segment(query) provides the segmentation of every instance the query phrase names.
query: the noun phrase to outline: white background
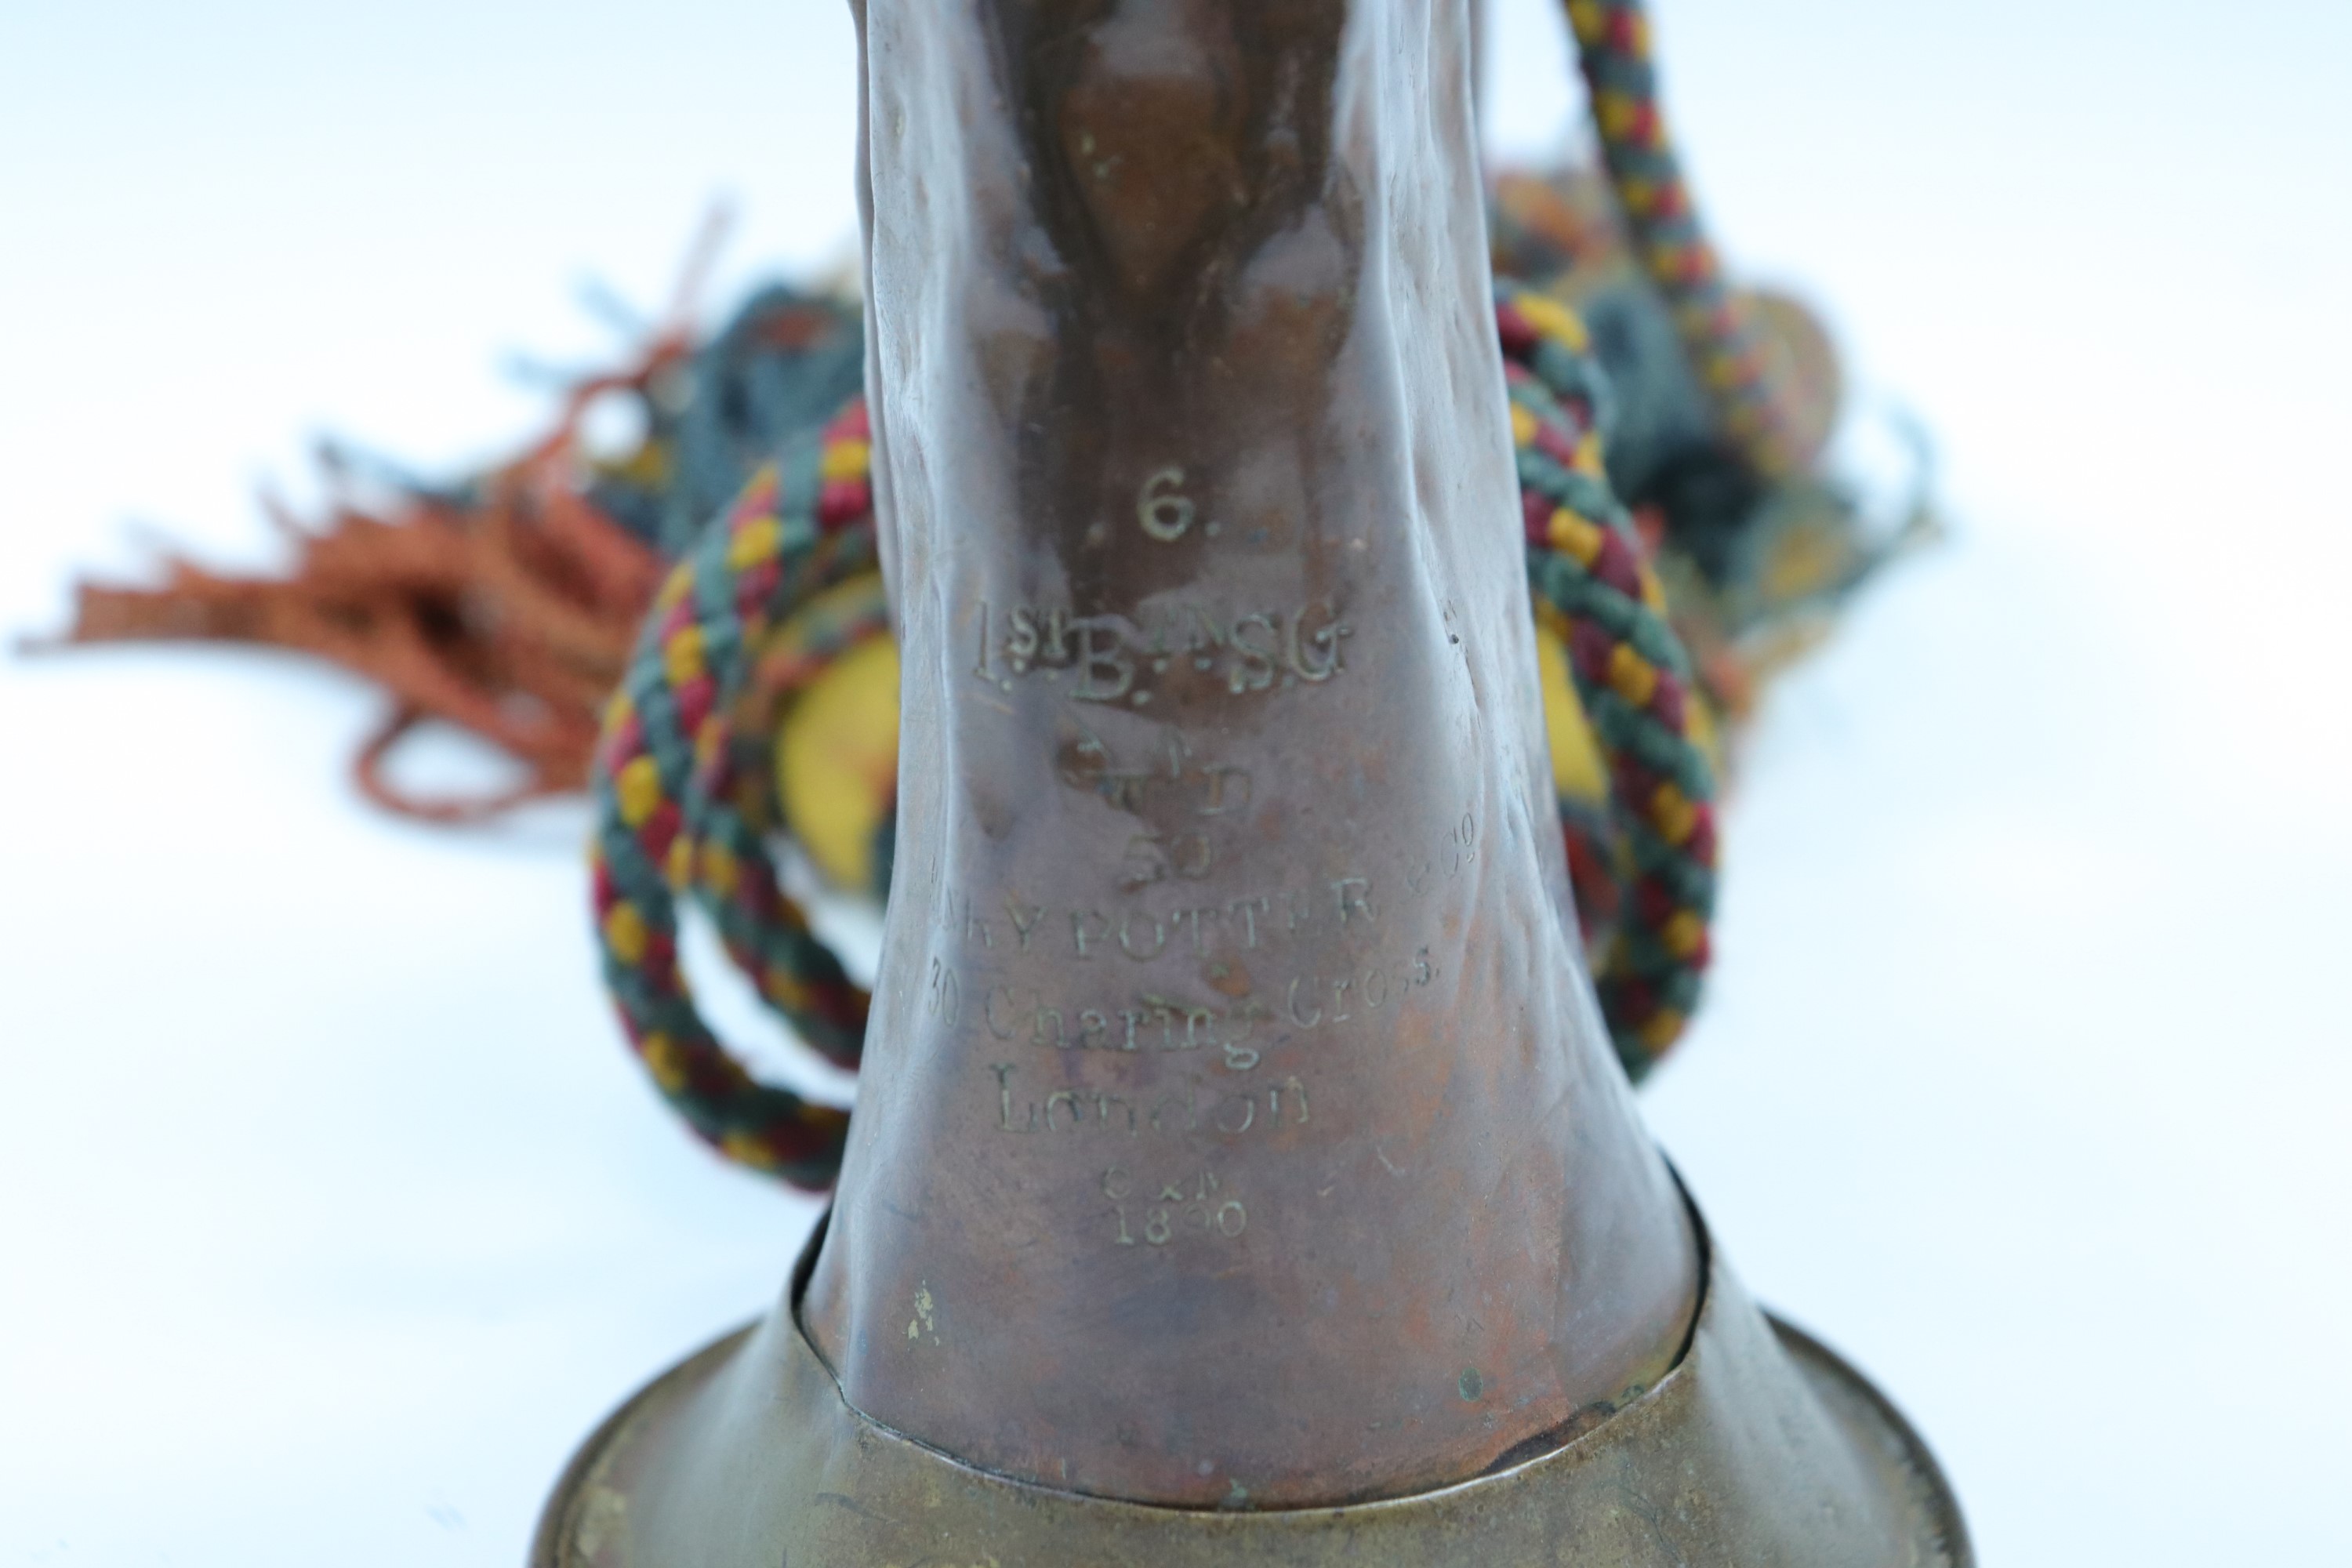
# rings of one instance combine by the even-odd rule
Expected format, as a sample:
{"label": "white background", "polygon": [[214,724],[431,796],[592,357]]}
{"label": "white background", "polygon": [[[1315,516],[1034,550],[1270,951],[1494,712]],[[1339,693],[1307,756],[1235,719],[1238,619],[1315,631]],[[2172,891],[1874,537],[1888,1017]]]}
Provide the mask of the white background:
{"label": "white background", "polygon": [[[1870,1368],[1934,1440],[1992,1564],[2352,1562],[2352,1336],[2347,1336],[2346,891],[2352,884],[2346,705],[2352,8],[2336,4],[1671,0],[1658,7],[1669,96],[1708,215],[1738,265],[1823,301],[1862,379],[1913,405],[1939,439],[1956,537],[1885,584],[1772,702],[1731,816],[1718,973],[1704,1022],[1644,1104],[1752,1288]],[[609,1405],[669,1359],[769,1302],[814,1207],[710,1161],[668,1122],[622,1049],[593,977],[572,810],[484,835],[414,829],[357,805],[340,771],[375,709],[352,681],[261,656],[163,651],[0,662],[0,1564],[512,1565],[566,1452]],[[255,486],[307,493],[306,440],[331,429],[430,467],[497,452],[546,407],[499,368],[514,351],[584,363],[614,347],[574,300],[590,273],[654,307],[709,200],[730,194],[743,216],[714,303],[775,266],[836,263],[851,247],[852,38],[838,0],[350,5],[0,0],[0,627],[56,628],[75,570],[137,571],[136,521],[232,563],[274,559]],[[1511,0],[1493,49],[1495,139],[1517,153],[1551,149],[1577,113],[1559,22],[1544,0]]]}

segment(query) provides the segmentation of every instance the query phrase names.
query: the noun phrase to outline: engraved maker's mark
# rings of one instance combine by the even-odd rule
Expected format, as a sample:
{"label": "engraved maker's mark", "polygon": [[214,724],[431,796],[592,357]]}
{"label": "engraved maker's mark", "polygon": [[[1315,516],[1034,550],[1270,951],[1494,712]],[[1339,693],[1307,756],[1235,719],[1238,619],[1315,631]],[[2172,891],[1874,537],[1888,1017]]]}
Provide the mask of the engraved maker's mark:
{"label": "engraved maker's mark", "polygon": [[991,1107],[995,1131],[1009,1135],[1060,1137],[1108,1133],[1129,1137],[1218,1134],[1234,1141],[1253,1134],[1266,1136],[1311,1124],[1309,1089],[1297,1075],[1248,1088],[1210,1086],[1196,1078],[1155,1093],[1122,1094],[1090,1089],[1056,1089],[1035,1100],[1019,1079],[1017,1063],[988,1063],[994,1091]]}
{"label": "engraved maker's mark", "polygon": [[1113,1166],[1104,1173],[1099,1190],[1110,1205],[1109,1241],[1119,1247],[1162,1247],[1188,1236],[1228,1242],[1241,1236],[1248,1226],[1248,1211],[1244,1200],[1225,1189],[1213,1171],[1203,1169],[1172,1180],[1139,1183],[1124,1166]]}

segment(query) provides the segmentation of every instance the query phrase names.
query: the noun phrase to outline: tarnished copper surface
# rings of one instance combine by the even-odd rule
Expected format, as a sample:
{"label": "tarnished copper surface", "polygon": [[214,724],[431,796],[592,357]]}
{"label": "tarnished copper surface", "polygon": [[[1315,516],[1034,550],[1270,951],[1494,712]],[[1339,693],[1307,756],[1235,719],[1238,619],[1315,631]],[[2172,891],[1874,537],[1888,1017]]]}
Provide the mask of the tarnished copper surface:
{"label": "tarnished copper surface", "polygon": [[777,1313],[665,1374],[592,1437],[549,1505],[536,1568],[815,1568],[822,1564],[1399,1564],[1963,1568],[1971,1559],[1948,1490],[1899,1417],[1832,1354],[1766,1320],[1706,1250],[1693,1212],[1640,1129],[1577,958],[1546,763],[1474,163],[1462,0],[872,0],[865,22],[870,392],[887,557],[904,653],[898,863],[850,1150],[832,1216]]}
{"label": "tarnished copper surface", "polygon": [[1470,115],[1465,6],[1419,0],[1108,4],[1098,0],[871,0],[867,24],[870,384],[904,665],[898,864],[854,1134],[803,1321],[853,1406],[921,1442],[1001,1474],[1108,1497],[1194,1506],[1288,1507],[1393,1495],[1460,1480],[1563,1438],[1663,1376],[1687,1331],[1695,1288],[1693,1244],[1664,1167],[1641,1135],[1579,968],[1549,789]]}

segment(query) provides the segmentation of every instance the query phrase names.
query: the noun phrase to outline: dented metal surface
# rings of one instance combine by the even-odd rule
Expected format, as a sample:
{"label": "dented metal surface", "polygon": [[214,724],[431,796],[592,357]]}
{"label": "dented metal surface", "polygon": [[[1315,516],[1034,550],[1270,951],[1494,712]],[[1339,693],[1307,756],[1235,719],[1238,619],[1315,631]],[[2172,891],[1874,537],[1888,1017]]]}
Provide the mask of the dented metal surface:
{"label": "dented metal surface", "polygon": [[660,1381],[593,1440],[551,1507],[537,1559],[545,1568],[842,1563],[1959,1563],[1968,1554],[1933,1465],[1865,1385],[1808,1341],[1775,1332],[1719,1267],[1710,1285],[1697,1224],[1635,1115],[1581,972],[1551,803],[1470,118],[1466,7],[1431,0],[871,2],[865,9],[869,363],[877,487],[904,667],[898,868],[850,1146],[830,1224],[778,1312]]}

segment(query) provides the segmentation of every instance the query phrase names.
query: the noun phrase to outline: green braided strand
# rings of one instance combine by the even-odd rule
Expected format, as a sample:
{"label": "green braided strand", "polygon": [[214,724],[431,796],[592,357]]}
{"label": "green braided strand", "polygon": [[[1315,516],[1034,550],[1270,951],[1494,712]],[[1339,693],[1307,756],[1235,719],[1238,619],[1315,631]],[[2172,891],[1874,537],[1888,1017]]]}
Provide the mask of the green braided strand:
{"label": "green braided strand", "polygon": [[764,749],[738,740],[736,711],[751,698],[772,707],[826,667],[822,656],[779,667],[753,657],[801,604],[876,566],[862,403],[764,468],[676,567],[656,601],[621,690],[610,708],[594,769],[594,901],[607,985],[633,1046],[667,1099],[697,1133],[728,1155],[816,1191],[831,1184],[847,1128],[846,1112],[760,1082],[721,1045],[695,1007],[677,959],[677,895],[690,888],[764,1002],[829,1060],[853,1068],[861,1055],[867,1001],[779,886],[761,827],[772,816],[769,770],[744,767]]}
{"label": "green braided strand", "polygon": [[1609,408],[1605,384],[1579,321],[1555,300],[1498,279],[1497,308],[1521,488],[1530,585],[1538,616],[1552,620],[1567,645],[1571,678],[1612,777],[1611,804],[1622,867],[1630,883],[1630,908],[1600,966],[1596,983],[1619,1058],[1637,1081],[1679,1036],[1698,1000],[1715,894],[1714,769],[1690,731],[1692,666],[1666,617],[1664,596],[1630,518],[1608,486],[1600,458]]}
{"label": "green braided strand", "polygon": [[1799,467],[1788,399],[1745,307],[1727,281],[1717,255],[1701,226],[1659,103],[1649,18],[1642,0],[1567,0],[1566,5],[1604,163],[1644,271],[1666,300],[1693,367],[1715,408],[1722,430],[1759,472],[1773,478]]}

